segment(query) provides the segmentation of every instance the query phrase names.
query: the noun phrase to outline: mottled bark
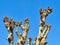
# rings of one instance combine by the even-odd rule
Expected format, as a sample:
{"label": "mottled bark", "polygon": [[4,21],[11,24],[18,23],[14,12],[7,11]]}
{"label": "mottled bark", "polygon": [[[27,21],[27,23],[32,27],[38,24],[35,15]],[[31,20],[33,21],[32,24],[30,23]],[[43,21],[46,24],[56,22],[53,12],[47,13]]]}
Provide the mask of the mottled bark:
{"label": "mottled bark", "polygon": [[[28,32],[29,28],[29,21],[27,17],[24,21],[24,25],[23,26],[22,22],[14,22],[11,18],[10,20],[7,16],[5,17],[4,17],[3,21],[5,25],[6,29],[7,27],[8,35],[7,39],[9,43],[9,45],[13,45],[14,40],[12,39],[14,39],[13,35],[13,31],[15,25],[16,27],[16,34],[18,38],[16,45],[25,45]],[[49,8],[44,10],[40,9],[40,22],[38,35],[34,40],[34,44],[32,45],[46,45],[47,44],[46,39],[51,26],[49,24],[45,24],[46,16],[47,18],[48,14],[52,12],[52,9],[48,7]],[[29,38],[28,37],[27,45],[31,45],[31,40],[33,39]],[[18,27],[20,27],[22,29],[23,33],[22,34],[18,32]]]}
{"label": "mottled bark", "polygon": [[[44,10],[40,9],[40,22],[39,31],[36,43],[36,45],[41,45],[41,41],[44,37],[44,31],[45,33],[44,27],[46,18],[48,15],[48,14],[52,12],[52,9],[48,7],[49,8]],[[44,45],[43,43],[42,45]],[[46,39],[46,38],[45,37],[45,39]]]}
{"label": "mottled bark", "polygon": [[3,21],[5,25],[5,27],[6,27],[8,31],[8,35],[7,39],[9,43],[9,45],[13,45],[13,31],[15,23],[11,18],[9,21],[8,17],[4,17]]}
{"label": "mottled bark", "polygon": [[33,39],[29,38],[28,37],[27,45],[31,45],[31,40]]}

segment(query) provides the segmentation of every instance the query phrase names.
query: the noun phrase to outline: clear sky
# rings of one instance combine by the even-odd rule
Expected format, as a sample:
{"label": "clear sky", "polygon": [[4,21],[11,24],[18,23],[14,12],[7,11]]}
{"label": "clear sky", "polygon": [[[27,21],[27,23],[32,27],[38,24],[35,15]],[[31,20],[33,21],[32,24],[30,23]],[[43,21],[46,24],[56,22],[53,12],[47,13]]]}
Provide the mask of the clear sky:
{"label": "clear sky", "polygon": [[[29,18],[29,25],[30,27],[28,33],[28,37],[32,37],[33,41],[34,40],[34,36],[35,38],[38,34],[39,26],[40,17],[39,10],[40,8],[47,9],[48,6],[52,8],[53,10],[54,11],[50,14],[49,15],[46,20],[46,23],[51,25],[52,26],[50,31],[46,40],[47,40],[48,44],[46,45],[60,45],[60,16],[59,18],[60,12],[59,13],[60,7],[60,0],[0,0],[0,45],[9,45],[7,40],[6,39],[8,35],[8,32],[4,25],[3,21],[3,17],[6,16],[10,17],[8,18],[13,18],[13,20],[18,21],[22,21],[24,23],[24,21],[23,21],[25,18]],[[16,33],[15,27],[14,30],[14,45],[16,45],[17,37],[15,31]],[[21,29],[19,27],[19,33]]]}

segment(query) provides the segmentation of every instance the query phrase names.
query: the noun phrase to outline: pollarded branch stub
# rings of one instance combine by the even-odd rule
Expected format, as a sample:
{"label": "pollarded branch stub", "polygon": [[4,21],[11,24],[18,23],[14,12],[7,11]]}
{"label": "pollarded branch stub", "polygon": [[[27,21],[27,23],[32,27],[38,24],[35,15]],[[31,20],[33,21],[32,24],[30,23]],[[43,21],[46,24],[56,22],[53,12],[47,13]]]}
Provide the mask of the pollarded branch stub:
{"label": "pollarded branch stub", "polygon": [[14,25],[13,26],[15,25],[15,21],[12,19],[9,20],[10,25]]}
{"label": "pollarded branch stub", "polygon": [[29,19],[27,18],[24,19],[25,23],[29,23]]}
{"label": "pollarded branch stub", "polygon": [[30,42],[32,39],[31,37],[28,38]]}
{"label": "pollarded branch stub", "polygon": [[15,21],[12,20],[14,19],[10,19],[9,21],[10,25],[10,30],[13,30],[15,25]]}
{"label": "pollarded branch stub", "polygon": [[44,13],[43,12],[42,7],[40,10],[40,14]]}
{"label": "pollarded branch stub", "polygon": [[28,44],[30,45],[30,44],[32,40],[32,38],[30,36],[28,39]]}
{"label": "pollarded branch stub", "polygon": [[9,19],[6,15],[3,19],[3,21],[5,25],[6,29],[9,25]]}
{"label": "pollarded branch stub", "polygon": [[19,25],[23,31],[27,32],[29,28],[29,24],[28,26],[29,22],[28,18],[25,18],[24,21],[24,26],[20,21]]}
{"label": "pollarded branch stub", "polygon": [[52,10],[49,6],[47,10],[49,14],[50,12],[51,14]]}
{"label": "pollarded branch stub", "polygon": [[25,28],[26,33],[29,29],[29,24],[28,26],[29,22],[29,19],[28,18],[25,18],[24,22],[25,20],[25,26],[24,24]]}
{"label": "pollarded branch stub", "polygon": [[3,22],[8,22],[8,20],[9,20],[7,16],[6,15],[3,19]]}
{"label": "pollarded branch stub", "polygon": [[41,17],[45,17],[49,14],[48,13],[46,9],[44,10],[43,11],[41,7],[40,12]]}
{"label": "pollarded branch stub", "polygon": [[[5,25],[5,26],[8,30],[13,30],[15,23],[12,19],[9,19],[6,15],[3,19],[3,21]],[[9,28],[10,29],[8,29],[8,28]]]}
{"label": "pollarded branch stub", "polygon": [[40,10],[40,15],[43,17],[47,17],[50,12],[51,14],[52,10],[49,6],[48,9],[42,10],[42,7]]}
{"label": "pollarded branch stub", "polygon": [[35,42],[37,39],[37,37],[35,37],[34,40]]}
{"label": "pollarded branch stub", "polygon": [[51,26],[51,25],[48,24],[48,30],[50,30]]}

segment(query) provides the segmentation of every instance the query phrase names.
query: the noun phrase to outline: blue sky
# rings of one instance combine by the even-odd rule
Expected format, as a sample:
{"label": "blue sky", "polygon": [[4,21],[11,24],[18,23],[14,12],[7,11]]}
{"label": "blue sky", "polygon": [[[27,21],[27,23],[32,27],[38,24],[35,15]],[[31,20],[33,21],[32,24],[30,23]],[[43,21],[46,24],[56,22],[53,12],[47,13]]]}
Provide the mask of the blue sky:
{"label": "blue sky", "polygon": [[[7,40],[4,40],[7,38],[8,34],[7,30],[4,25],[3,21],[3,17],[6,16],[10,17],[8,18],[13,18],[13,20],[18,21],[22,21],[24,23],[24,21],[23,21],[25,18],[29,18],[29,25],[30,27],[28,33],[28,37],[32,37],[33,41],[35,36],[36,37],[38,35],[39,25],[40,18],[39,9],[41,8],[46,9],[48,6],[52,8],[53,10],[54,11],[50,14],[49,15],[46,20],[46,23],[51,25],[52,26],[50,31],[46,40],[47,40],[48,44],[46,45],[60,45],[60,16],[59,18],[60,14],[60,11],[59,13],[60,9],[60,5],[58,4],[60,4],[60,0],[0,0],[0,45],[9,45]],[[17,35],[16,37],[15,31],[16,31],[14,27],[14,45],[15,45],[17,40]],[[21,29],[19,27],[19,33]]]}

